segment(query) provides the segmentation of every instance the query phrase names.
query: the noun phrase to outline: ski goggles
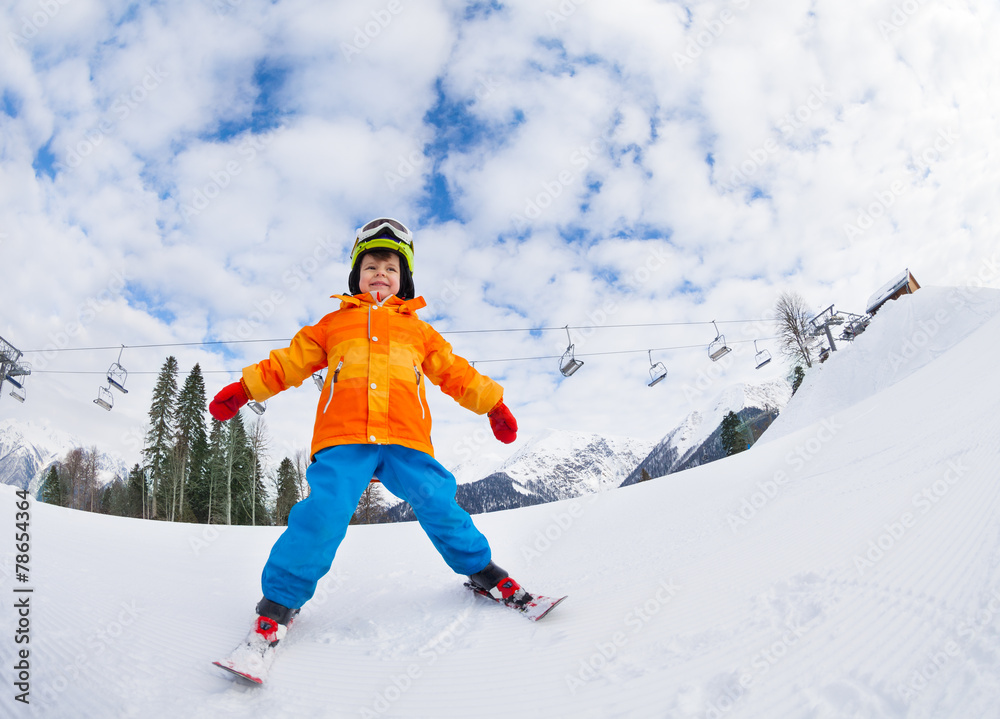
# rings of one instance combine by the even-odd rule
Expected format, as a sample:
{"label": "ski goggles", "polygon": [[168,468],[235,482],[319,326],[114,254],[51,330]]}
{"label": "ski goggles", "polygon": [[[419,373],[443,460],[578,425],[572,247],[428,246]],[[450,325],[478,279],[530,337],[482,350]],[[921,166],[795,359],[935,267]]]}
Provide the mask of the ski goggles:
{"label": "ski goggles", "polygon": [[356,237],[356,244],[361,243],[387,233],[400,242],[407,244],[412,250],[413,244],[413,239],[412,234],[403,224],[396,220],[389,218],[379,218],[369,222],[357,230]]}
{"label": "ski goggles", "polygon": [[413,271],[413,262],[414,250],[412,233],[400,222],[391,218],[378,218],[367,223],[357,230],[356,240],[352,249],[351,258],[352,267],[360,254],[366,250],[380,248],[396,249],[403,255],[411,272]]}

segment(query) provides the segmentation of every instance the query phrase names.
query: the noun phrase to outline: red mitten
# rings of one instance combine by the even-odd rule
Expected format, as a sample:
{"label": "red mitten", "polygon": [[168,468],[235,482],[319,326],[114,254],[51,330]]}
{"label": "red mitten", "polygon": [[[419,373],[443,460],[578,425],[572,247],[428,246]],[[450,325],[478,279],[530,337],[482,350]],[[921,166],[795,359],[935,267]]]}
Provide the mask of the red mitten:
{"label": "red mitten", "polygon": [[492,430],[496,438],[500,441],[506,444],[512,443],[516,439],[517,423],[511,412],[501,400],[488,414]]}
{"label": "red mitten", "polygon": [[249,400],[241,382],[235,382],[223,388],[209,404],[210,414],[219,421],[226,421],[234,417]]}

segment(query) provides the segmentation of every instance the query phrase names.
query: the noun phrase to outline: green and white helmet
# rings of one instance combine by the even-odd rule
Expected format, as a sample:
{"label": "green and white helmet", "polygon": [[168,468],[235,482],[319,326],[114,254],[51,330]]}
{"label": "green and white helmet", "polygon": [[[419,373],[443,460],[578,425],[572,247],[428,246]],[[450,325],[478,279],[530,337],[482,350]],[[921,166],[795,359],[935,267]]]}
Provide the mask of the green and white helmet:
{"label": "green and white helmet", "polygon": [[352,294],[360,294],[360,268],[358,260],[366,252],[378,249],[384,249],[396,252],[401,257],[400,298],[404,300],[412,299],[415,295],[412,277],[414,269],[414,252],[413,235],[404,224],[395,219],[382,217],[374,219],[357,229],[355,242],[351,254],[351,273],[349,279],[349,289]]}

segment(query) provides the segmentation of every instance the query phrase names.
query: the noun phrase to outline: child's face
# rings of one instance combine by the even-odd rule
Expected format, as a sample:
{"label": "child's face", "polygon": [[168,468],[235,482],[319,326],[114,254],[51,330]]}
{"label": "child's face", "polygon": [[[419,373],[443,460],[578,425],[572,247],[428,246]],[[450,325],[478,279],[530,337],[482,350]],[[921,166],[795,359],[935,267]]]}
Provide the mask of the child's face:
{"label": "child's face", "polygon": [[398,293],[400,286],[400,272],[399,257],[394,254],[384,259],[380,259],[367,252],[362,258],[359,285],[360,290],[364,293],[379,293],[382,298]]}

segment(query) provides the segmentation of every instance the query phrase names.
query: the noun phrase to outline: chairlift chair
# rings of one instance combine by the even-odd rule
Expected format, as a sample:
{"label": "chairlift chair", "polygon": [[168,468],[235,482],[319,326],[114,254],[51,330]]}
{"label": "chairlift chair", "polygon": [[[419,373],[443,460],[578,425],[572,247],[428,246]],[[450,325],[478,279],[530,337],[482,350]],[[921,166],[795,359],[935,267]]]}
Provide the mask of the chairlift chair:
{"label": "chairlift chair", "polygon": [[322,392],[324,387],[325,379],[323,375],[318,373],[313,373],[312,378],[318,389]]}
{"label": "chairlift chair", "polygon": [[574,344],[572,343],[568,328],[566,325],[567,335],[569,339],[569,344],[567,349],[562,356],[560,360],[559,367],[560,371],[563,376],[568,377],[575,373],[585,363],[574,358]]}
{"label": "chairlift chair", "polygon": [[120,363],[121,355],[124,349],[124,344],[119,354],[118,360],[109,367],[107,375],[109,386],[123,393],[128,393],[124,386],[128,373],[124,367]]}
{"label": "chairlift chair", "polygon": [[259,403],[251,399],[247,404],[247,405],[252,411],[258,415],[262,415],[266,409],[266,403]]}
{"label": "chairlift chair", "polygon": [[709,356],[712,361],[717,361],[730,352],[732,350],[726,345],[724,336],[719,332],[714,319],[712,322],[716,329],[717,337],[708,345],[708,352]]}
{"label": "chairlift chair", "polygon": [[[771,355],[767,349],[763,349],[756,352],[755,362],[756,366],[755,368],[759,370],[771,361]],[[757,349],[757,340],[754,340],[755,352]]]}
{"label": "chairlift chair", "polygon": [[652,387],[667,377],[667,370],[662,362],[653,363],[651,356],[651,350],[649,350],[650,368],[650,380],[647,386]]}
{"label": "chairlift chair", "polygon": [[25,392],[22,383],[16,380],[12,377],[8,375],[9,376],[2,378],[11,383],[12,387],[13,387],[9,394],[13,398],[21,403],[25,402]]}
{"label": "chairlift chair", "polygon": [[114,402],[114,398],[112,393],[110,387],[99,387],[98,397],[93,402],[108,411],[112,409]]}

